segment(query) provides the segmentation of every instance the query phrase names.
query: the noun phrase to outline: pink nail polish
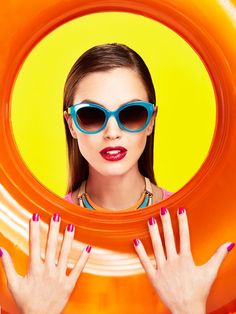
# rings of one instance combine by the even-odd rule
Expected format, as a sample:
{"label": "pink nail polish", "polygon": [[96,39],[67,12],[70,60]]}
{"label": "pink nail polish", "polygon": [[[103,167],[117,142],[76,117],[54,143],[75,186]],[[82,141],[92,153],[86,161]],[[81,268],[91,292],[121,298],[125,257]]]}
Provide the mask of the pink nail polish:
{"label": "pink nail polish", "polygon": [[89,254],[90,252],[92,247],[89,245],[86,247],[86,250]]}
{"label": "pink nail polish", "polygon": [[178,210],[178,212],[180,215],[184,213],[185,211],[186,210],[182,207],[181,206]]}
{"label": "pink nail polish", "polygon": [[68,224],[67,227],[67,231],[72,232],[73,232],[74,228],[74,225],[72,224]]}
{"label": "pink nail polish", "polygon": [[161,211],[160,209],[161,215],[165,215],[167,212],[167,208],[165,207],[161,207]]}
{"label": "pink nail polish", "polygon": [[0,250],[0,257],[4,256],[3,255],[3,252],[1,248]]}
{"label": "pink nail polish", "polygon": [[140,242],[139,239],[134,239],[133,242],[135,246],[138,246]]}
{"label": "pink nail polish", "polygon": [[227,250],[228,252],[232,250],[234,248],[235,244],[236,243],[231,243],[227,248]]}
{"label": "pink nail polish", "polygon": [[154,225],[155,224],[155,220],[154,217],[150,217],[148,221],[149,223],[149,225]]}
{"label": "pink nail polish", "polygon": [[60,214],[59,213],[55,213],[53,216],[53,221],[55,222],[59,222],[60,218]]}
{"label": "pink nail polish", "polygon": [[38,213],[34,213],[32,216],[32,220],[35,221],[39,221],[39,214]]}

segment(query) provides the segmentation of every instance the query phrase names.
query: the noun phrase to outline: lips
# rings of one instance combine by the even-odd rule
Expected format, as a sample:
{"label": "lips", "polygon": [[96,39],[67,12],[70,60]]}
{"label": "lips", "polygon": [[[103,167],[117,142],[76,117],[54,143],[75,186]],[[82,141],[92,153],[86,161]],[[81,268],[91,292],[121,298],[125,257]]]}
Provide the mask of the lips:
{"label": "lips", "polygon": [[120,150],[118,151],[124,152],[128,150],[123,147],[119,146],[116,147],[107,147],[100,151],[100,153],[107,153],[105,152]]}
{"label": "lips", "polygon": [[123,147],[119,146],[116,147],[107,147],[100,151],[101,156],[105,159],[109,161],[116,161],[120,160],[124,158],[128,150]]}

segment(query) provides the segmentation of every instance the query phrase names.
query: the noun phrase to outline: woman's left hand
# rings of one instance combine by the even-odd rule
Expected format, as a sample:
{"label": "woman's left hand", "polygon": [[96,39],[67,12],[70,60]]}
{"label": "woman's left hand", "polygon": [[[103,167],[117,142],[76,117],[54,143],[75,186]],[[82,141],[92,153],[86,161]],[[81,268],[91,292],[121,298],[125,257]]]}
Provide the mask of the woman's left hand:
{"label": "woman's left hand", "polygon": [[138,239],[134,239],[134,246],[143,267],[149,279],[160,298],[171,311],[173,313],[190,314],[200,314],[205,313],[206,301],[212,285],[217,275],[218,270],[228,252],[233,248],[234,244],[229,242],[221,245],[215,253],[206,264],[199,266],[195,265],[191,252],[189,233],[186,211],[182,208],[179,209],[177,214],[178,218],[180,235],[180,252],[177,254],[174,236],[169,212],[166,208],[162,208],[160,214],[163,227],[166,255],[164,251],[156,220],[152,216],[149,220],[148,225],[153,247],[156,264],[154,267],[147,255],[142,242]]}

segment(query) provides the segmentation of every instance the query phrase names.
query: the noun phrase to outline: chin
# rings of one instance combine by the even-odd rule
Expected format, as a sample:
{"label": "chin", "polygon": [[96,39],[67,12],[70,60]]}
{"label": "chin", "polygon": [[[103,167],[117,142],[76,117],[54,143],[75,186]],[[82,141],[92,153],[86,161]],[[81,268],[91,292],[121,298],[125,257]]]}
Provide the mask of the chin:
{"label": "chin", "polygon": [[124,168],[124,165],[120,166],[120,165],[115,166],[111,165],[109,168],[106,169],[102,168],[104,169],[99,169],[97,170],[101,175],[109,177],[115,176],[113,177],[120,176],[121,176],[128,172],[130,168]]}

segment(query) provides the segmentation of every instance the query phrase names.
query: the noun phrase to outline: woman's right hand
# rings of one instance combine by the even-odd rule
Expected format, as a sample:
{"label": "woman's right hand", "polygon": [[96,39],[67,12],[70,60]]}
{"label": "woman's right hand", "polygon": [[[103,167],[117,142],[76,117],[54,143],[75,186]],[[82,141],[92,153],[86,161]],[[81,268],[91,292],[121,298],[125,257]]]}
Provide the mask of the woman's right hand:
{"label": "woman's right hand", "polygon": [[83,251],[78,261],[67,277],[66,273],[68,257],[74,236],[74,225],[70,224],[66,228],[57,266],[55,262],[57,245],[60,225],[60,218],[59,214],[55,214],[51,219],[47,242],[47,246],[45,256],[45,261],[41,260],[40,245],[40,223],[38,214],[34,214],[30,222],[29,234],[30,242],[30,261],[28,273],[23,277],[16,272],[11,259],[8,253],[5,249],[1,249],[1,258],[7,279],[8,287],[19,309],[21,314],[58,314],[62,312],[68,301],[79,276],[83,269],[88,259],[91,248],[91,246],[87,246]]}

